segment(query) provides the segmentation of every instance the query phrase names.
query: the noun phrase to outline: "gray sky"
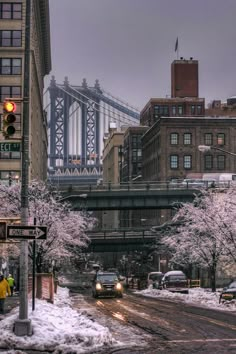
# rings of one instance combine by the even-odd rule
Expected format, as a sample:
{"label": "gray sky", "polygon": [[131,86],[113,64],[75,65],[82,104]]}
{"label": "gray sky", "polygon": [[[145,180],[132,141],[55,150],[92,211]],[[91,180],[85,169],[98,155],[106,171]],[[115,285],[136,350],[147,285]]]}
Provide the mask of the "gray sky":
{"label": "gray sky", "polygon": [[205,97],[207,103],[213,99],[224,99],[236,94],[236,77],[235,73],[236,61],[236,0],[50,0],[51,24],[52,70],[58,83],[62,83],[67,75],[71,84],[80,85],[85,77],[90,86],[94,85],[95,79],[99,79],[101,86],[113,94],[142,109],[151,97],[164,97],[170,94],[170,70],[171,62],[177,57],[174,49],[177,35],[179,39],[179,55],[187,59],[190,57],[199,60],[199,97]]}

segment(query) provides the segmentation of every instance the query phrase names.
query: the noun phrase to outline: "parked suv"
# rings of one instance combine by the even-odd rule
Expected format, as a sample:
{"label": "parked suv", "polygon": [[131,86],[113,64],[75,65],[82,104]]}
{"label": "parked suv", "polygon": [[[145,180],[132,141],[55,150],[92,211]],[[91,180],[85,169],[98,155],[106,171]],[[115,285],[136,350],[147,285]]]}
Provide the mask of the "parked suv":
{"label": "parked suv", "polygon": [[92,288],[92,293],[93,297],[97,298],[99,296],[113,296],[122,297],[123,295],[123,287],[116,273],[108,272],[97,272],[93,281]]}
{"label": "parked suv", "polygon": [[172,292],[178,292],[186,294],[190,293],[189,292],[189,287],[188,280],[185,274],[181,271],[170,271],[166,273],[165,273],[161,281],[161,283],[160,285],[162,289],[166,289]]}

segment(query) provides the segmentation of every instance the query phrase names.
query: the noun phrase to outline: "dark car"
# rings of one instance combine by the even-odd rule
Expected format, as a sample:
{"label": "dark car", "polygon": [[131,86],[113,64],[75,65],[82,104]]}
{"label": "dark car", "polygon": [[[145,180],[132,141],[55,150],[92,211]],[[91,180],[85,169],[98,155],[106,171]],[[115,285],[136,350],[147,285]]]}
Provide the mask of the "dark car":
{"label": "dark car", "polygon": [[228,286],[224,288],[223,289],[222,294],[221,292],[219,302],[223,302],[228,301],[235,299],[236,299],[236,280],[233,280]]}
{"label": "dark car", "polygon": [[92,290],[92,296],[96,298],[100,296],[111,296],[122,297],[123,295],[123,287],[116,273],[106,272],[98,272],[95,277],[93,281]]}
{"label": "dark car", "polygon": [[165,274],[162,279],[160,285],[161,288],[164,289],[168,290],[172,292],[177,292],[187,294],[189,293],[189,287],[188,280],[185,274],[181,271],[170,271],[166,273]]}

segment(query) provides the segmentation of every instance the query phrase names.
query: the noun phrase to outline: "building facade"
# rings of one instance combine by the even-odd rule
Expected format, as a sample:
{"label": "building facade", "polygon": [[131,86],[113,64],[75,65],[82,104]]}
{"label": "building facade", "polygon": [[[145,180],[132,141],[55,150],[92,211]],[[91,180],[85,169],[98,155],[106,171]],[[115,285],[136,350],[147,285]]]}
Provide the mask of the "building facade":
{"label": "building facade", "polygon": [[148,128],[149,127],[143,126],[137,126],[133,127],[129,127],[125,132],[124,136],[123,155],[122,175],[121,182],[130,182],[134,181],[141,180],[140,176],[142,175],[142,149],[141,138]]}
{"label": "building facade", "polygon": [[186,97],[184,98],[151,98],[144,108],[140,114],[140,125],[151,126],[161,117],[203,117],[205,114],[205,98],[196,98]]}
{"label": "building facade", "polygon": [[[30,133],[29,140],[29,179],[36,179],[45,180],[47,176],[47,148],[48,144],[47,131],[47,121],[43,109],[43,98],[44,78],[51,70],[50,35],[49,14],[49,7],[48,0],[31,0],[31,36],[30,79],[29,116],[29,129]],[[22,133],[23,102],[24,86],[25,35],[26,7],[26,0],[10,0],[6,1],[0,1],[0,106],[0,110],[2,114],[2,104],[6,98],[15,98],[17,105],[15,128],[17,129],[13,139],[21,139]],[[1,183],[14,183],[20,179],[21,175],[21,156],[20,152],[0,152],[0,177]],[[5,141],[4,135],[0,134],[0,140]],[[1,113],[1,131],[3,127]]]}
{"label": "building facade", "polygon": [[188,97],[193,97],[197,98],[199,93],[198,74],[198,61],[191,58],[187,60],[182,57],[181,56],[180,60],[174,60],[171,65],[171,97],[173,98],[177,97],[181,98]]}
{"label": "building facade", "polygon": [[142,139],[142,154],[143,156],[142,169],[143,180],[150,181],[159,181],[175,179],[182,179],[191,173],[219,173],[223,172],[236,173],[236,159],[226,153],[212,149],[207,153],[203,154],[198,148],[199,145],[215,146],[227,151],[236,152],[236,118],[216,117],[218,118],[208,117],[201,118],[199,117],[161,117],[144,135]]}

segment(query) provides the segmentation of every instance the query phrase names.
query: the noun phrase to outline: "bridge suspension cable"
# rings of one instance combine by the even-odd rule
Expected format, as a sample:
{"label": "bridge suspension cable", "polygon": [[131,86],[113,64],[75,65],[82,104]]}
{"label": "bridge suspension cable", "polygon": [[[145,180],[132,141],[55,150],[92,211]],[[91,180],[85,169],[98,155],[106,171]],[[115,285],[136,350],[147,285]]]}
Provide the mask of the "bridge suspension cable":
{"label": "bridge suspension cable", "polygon": [[[133,119],[119,114],[115,112],[111,112],[109,109],[93,100],[89,97],[83,94],[79,91],[77,90],[73,87],[69,85],[69,87],[81,96],[87,100],[91,101],[92,102],[97,106],[101,108],[99,109],[95,107],[94,106],[94,110],[101,113],[109,118],[111,118],[115,120],[116,121],[120,121],[120,118],[122,117],[122,120],[133,124],[131,125],[139,124],[139,122],[133,118]],[[57,85],[58,88],[76,100],[83,104],[86,104],[86,101],[84,101],[80,98],[65,90],[63,85]],[[74,111],[70,113],[69,117],[79,109],[79,107],[77,107]],[[107,111],[108,111],[108,113],[104,112]],[[118,116],[118,120],[117,118],[116,116]]]}
{"label": "bridge suspension cable", "polygon": [[116,97],[102,87],[101,88],[102,92],[110,97],[111,97],[115,100],[119,102],[132,109],[138,113],[140,113],[140,109],[131,105],[127,102],[123,100],[120,98]]}

